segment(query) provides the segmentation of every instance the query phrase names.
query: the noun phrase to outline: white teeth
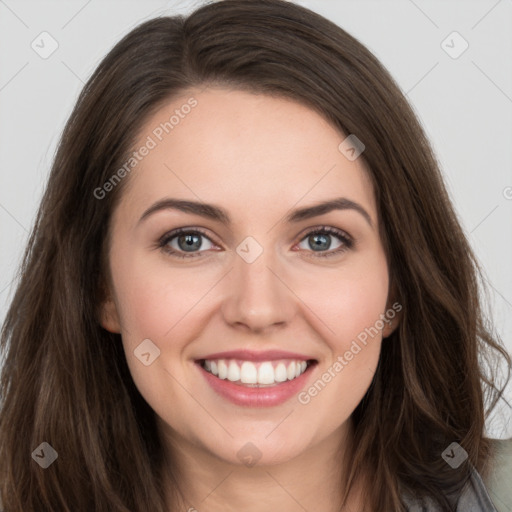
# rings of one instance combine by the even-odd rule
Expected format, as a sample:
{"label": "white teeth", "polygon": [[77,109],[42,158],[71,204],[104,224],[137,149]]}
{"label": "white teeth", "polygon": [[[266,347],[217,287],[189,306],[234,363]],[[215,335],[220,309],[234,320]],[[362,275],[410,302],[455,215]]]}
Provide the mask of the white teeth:
{"label": "white teeth", "polygon": [[288,366],[287,371],[287,376],[288,380],[292,380],[295,376],[296,369],[296,365],[295,362],[291,362]]}
{"label": "white teeth", "polygon": [[215,375],[220,379],[226,379],[232,382],[250,385],[271,385],[295,379],[305,372],[307,367],[306,361],[296,360],[267,361],[256,363],[249,361],[230,360],[220,359],[218,360],[204,360],[203,367],[206,371]]}
{"label": "white teeth", "polygon": [[228,370],[227,366],[224,360],[219,360],[218,363],[218,377],[221,379],[225,379],[227,378]]}
{"label": "white teeth", "polygon": [[241,376],[241,372],[239,366],[233,361],[231,361],[228,368],[227,379],[233,382],[240,380]]}
{"label": "white teeth", "polygon": [[283,363],[279,363],[276,368],[274,373],[274,377],[276,382],[283,382],[287,380],[287,371],[286,367]]}
{"label": "white teeth", "polygon": [[240,371],[240,379],[242,383],[251,384],[256,384],[258,379],[258,373],[255,365],[251,362],[245,361],[242,365]]}
{"label": "white teeth", "polygon": [[265,362],[260,365],[258,372],[258,383],[263,384],[273,384],[275,380],[274,375],[274,370],[271,362]]}

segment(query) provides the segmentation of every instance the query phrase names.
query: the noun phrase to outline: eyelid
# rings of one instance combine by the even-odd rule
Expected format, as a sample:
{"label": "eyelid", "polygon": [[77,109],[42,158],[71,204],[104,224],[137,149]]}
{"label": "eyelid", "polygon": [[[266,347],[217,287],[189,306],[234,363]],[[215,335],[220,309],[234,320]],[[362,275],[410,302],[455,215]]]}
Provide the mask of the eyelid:
{"label": "eyelid", "polygon": [[326,232],[330,234],[342,237],[346,239],[351,242],[355,242],[355,239],[348,233],[346,231],[336,227],[327,225],[320,225],[310,228],[308,228],[300,234],[298,239],[300,241],[307,236],[319,232]]}

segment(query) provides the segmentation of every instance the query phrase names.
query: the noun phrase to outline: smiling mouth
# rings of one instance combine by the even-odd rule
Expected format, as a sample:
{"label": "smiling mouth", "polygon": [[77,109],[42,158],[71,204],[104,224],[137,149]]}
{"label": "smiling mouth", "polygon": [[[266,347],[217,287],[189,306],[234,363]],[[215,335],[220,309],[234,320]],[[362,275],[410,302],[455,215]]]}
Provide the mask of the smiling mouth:
{"label": "smiling mouth", "polygon": [[313,359],[308,360],[288,359],[255,362],[236,359],[201,359],[196,362],[207,372],[222,380],[227,380],[236,385],[256,388],[273,387],[286,382],[294,380],[299,377],[312,366],[318,362]]}

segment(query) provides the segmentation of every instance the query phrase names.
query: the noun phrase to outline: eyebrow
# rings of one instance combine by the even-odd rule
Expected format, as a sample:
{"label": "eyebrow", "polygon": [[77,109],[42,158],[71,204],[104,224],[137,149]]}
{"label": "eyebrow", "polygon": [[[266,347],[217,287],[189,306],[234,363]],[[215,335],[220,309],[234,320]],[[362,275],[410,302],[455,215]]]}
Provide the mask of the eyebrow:
{"label": "eyebrow", "polygon": [[[138,222],[141,222],[153,214],[159,211],[172,209],[201,216],[227,225],[231,224],[231,218],[226,210],[216,205],[187,200],[176,199],[172,198],[166,198],[156,202],[144,212]],[[361,214],[369,225],[373,228],[373,223],[371,218],[367,211],[359,204],[349,199],[342,197],[333,199],[306,207],[294,210],[284,219],[289,223],[295,223],[329,213],[336,210],[353,210]]]}

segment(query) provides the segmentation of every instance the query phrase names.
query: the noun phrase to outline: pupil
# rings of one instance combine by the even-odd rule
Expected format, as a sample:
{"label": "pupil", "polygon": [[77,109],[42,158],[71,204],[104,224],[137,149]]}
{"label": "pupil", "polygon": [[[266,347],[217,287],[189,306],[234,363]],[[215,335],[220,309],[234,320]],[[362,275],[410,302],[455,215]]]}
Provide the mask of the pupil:
{"label": "pupil", "polygon": [[320,234],[316,234],[311,236],[310,235],[310,240],[314,240],[312,247],[314,249],[328,249],[330,246],[330,240],[328,236]]}

